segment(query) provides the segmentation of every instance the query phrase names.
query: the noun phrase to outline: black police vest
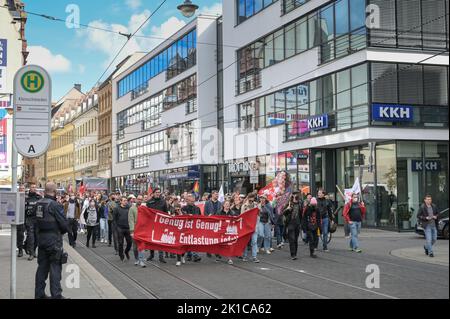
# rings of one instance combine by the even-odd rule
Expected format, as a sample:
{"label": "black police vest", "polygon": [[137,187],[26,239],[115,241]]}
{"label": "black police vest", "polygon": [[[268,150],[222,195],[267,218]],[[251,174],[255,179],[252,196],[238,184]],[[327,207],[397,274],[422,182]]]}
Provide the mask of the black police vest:
{"label": "black police vest", "polygon": [[40,232],[50,232],[60,234],[59,226],[54,216],[54,214],[58,213],[55,208],[55,204],[54,206],[51,199],[45,198],[38,201],[36,205],[36,217],[37,227]]}
{"label": "black police vest", "polygon": [[26,209],[25,207],[26,213],[26,217],[35,217],[36,215],[36,211],[35,209],[38,202],[41,198],[40,196],[31,196],[33,197],[28,197],[26,200]]}

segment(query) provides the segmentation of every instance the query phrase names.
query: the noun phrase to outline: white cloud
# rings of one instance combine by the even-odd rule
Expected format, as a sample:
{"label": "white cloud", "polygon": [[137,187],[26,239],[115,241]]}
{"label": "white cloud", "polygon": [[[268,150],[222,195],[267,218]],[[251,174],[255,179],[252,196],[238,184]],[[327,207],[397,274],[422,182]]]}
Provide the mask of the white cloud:
{"label": "white cloud", "polygon": [[38,65],[44,68],[50,72],[67,72],[71,70],[71,62],[67,58],[60,54],[54,54],[48,49],[42,46],[29,46],[28,49],[30,53],[28,59],[28,64],[33,64]]}
{"label": "white cloud", "polygon": [[142,4],[141,0],[126,0],[126,3],[128,7],[134,10],[140,7]]}
{"label": "white cloud", "polygon": [[159,39],[155,39],[155,42],[159,44],[160,43],[166,39],[170,37],[186,24],[185,22],[173,16],[163,23],[158,27],[152,27],[151,32],[151,36],[153,36],[156,38],[161,38]]}
{"label": "white cloud", "polygon": [[200,10],[200,14],[205,14],[219,16],[222,14],[222,3],[215,3],[210,6],[206,6],[201,8]]}
{"label": "white cloud", "polygon": [[[113,66],[117,65],[122,59],[131,54],[137,52],[146,52],[150,51],[167,38],[171,36],[187,23],[175,17],[170,17],[160,25],[150,27],[150,21],[140,30],[136,34],[127,44],[113,64]],[[106,59],[104,62],[104,67],[108,66],[110,62],[114,57],[126,41],[127,38],[118,34],[110,33],[99,30],[91,29],[78,29],[77,33],[79,37],[84,37],[86,47],[90,50],[99,51],[106,55]],[[145,10],[131,16],[127,25],[119,24],[110,24],[100,20],[96,20],[89,23],[90,26],[120,32],[124,34],[132,34],[150,15],[150,10]]]}

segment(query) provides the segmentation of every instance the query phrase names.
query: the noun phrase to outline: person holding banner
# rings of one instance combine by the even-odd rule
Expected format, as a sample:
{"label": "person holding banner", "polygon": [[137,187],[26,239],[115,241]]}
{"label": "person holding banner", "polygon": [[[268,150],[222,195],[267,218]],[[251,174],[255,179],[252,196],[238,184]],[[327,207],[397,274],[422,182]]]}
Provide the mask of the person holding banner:
{"label": "person holding banner", "polygon": [[362,251],[359,246],[358,236],[360,232],[361,228],[362,221],[364,218],[366,213],[366,209],[365,205],[363,201],[359,202],[359,197],[357,193],[353,193],[351,198],[353,199],[345,205],[343,212],[344,219],[346,220],[349,225],[350,229],[351,236],[350,243],[350,250],[359,253],[363,252]]}
{"label": "person holding banner", "polygon": [[[186,206],[182,207],[182,213],[185,215],[201,215],[201,213],[200,208],[195,205],[195,199],[196,201],[194,194],[188,194],[185,199],[186,199]],[[190,261],[193,259],[194,262],[199,262],[201,261],[201,257],[195,252],[188,252],[187,255],[187,260]]]}
{"label": "person holding banner", "polygon": [[[153,209],[158,210],[165,213],[168,213],[169,209],[168,208],[167,203],[161,196],[161,191],[159,188],[155,188],[152,193],[150,199],[146,204],[147,207]],[[159,257],[159,262],[164,263],[166,263],[164,256],[163,251],[158,251]],[[147,259],[147,261],[149,261],[153,260],[154,256],[154,252],[155,251],[151,250],[150,255]]]}

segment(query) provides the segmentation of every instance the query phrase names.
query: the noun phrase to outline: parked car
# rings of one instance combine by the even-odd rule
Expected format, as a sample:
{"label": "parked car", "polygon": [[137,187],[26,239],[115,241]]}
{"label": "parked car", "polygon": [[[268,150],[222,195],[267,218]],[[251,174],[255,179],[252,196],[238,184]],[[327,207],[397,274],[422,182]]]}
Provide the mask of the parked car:
{"label": "parked car", "polygon": [[[438,237],[446,239],[449,239],[449,209],[447,208],[439,213],[438,232]],[[421,221],[418,221],[415,227],[415,232],[420,235],[424,236],[424,229],[423,229]]]}

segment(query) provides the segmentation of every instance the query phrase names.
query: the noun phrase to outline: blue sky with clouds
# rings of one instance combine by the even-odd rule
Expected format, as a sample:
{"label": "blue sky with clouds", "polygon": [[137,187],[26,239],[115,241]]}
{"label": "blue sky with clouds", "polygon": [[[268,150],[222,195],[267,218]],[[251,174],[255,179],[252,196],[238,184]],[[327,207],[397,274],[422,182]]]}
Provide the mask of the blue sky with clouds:
{"label": "blue sky with clouds", "polygon": [[[76,83],[81,83],[83,91],[87,91],[93,87],[114,56],[127,39],[122,36],[98,30],[82,28],[67,28],[65,23],[50,20],[29,14],[26,31],[30,55],[27,63],[43,65],[50,72],[53,82],[53,100],[56,101],[61,97]],[[65,12],[70,4],[76,5],[80,12],[80,23],[105,29],[128,33],[133,33],[139,26],[163,0],[25,0],[26,10],[30,12],[43,14],[66,20],[70,13]],[[168,0],[138,34],[146,37],[138,37],[131,40],[114,64],[118,64],[126,55],[136,51],[149,51],[160,42],[162,38],[170,37],[174,32],[188,22],[176,8],[184,0]],[[211,14],[221,14],[221,0],[196,0],[192,2],[200,6],[200,12]],[[110,70],[104,78],[109,75]]]}

